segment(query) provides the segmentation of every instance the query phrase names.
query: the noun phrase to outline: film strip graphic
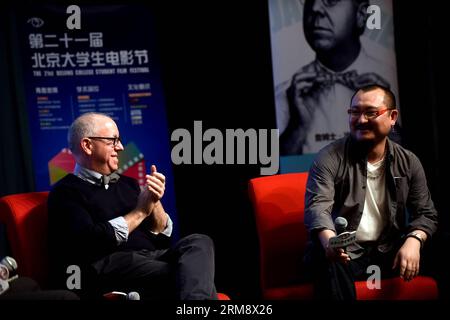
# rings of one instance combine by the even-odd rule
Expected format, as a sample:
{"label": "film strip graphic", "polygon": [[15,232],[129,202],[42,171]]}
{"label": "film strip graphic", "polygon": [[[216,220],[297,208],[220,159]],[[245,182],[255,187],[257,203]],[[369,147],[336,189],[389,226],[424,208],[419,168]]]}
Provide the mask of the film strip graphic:
{"label": "film strip graphic", "polygon": [[146,171],[144,155],[140,151],[134,142],[130,142],[130,143],[126,145],[124,150],[119,155],[119,166],[118,173],[131,177],[137,180],[140,186],[145,186],[145,177]]}

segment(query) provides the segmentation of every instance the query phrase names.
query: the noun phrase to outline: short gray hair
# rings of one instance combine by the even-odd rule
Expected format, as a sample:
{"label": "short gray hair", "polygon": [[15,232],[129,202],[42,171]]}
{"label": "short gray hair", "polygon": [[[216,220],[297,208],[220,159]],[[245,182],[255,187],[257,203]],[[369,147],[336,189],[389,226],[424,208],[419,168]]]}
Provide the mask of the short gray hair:
{"label": "short gray hair", "polygon": [[106,117],[112,120],[108,115],[102,113],[92,112],[87,113],[83,114],[74,120],[70,127],[68,131],[68,137],[67,135],[69,149],[75,154],[79,154],[80,148],[79,144],[82,139],[89,136],[95,136],[97,127],[95,121],[91,121],[95,118],[102,117]]}

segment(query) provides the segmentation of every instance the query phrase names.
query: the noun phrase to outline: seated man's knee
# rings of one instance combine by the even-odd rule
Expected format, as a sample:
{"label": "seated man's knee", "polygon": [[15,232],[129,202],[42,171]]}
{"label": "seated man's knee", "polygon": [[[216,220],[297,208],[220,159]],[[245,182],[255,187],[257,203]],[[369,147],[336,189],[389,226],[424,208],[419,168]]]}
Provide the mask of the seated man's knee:
{"label": "seated man's knee", "polygon": [[202,234],[193,234],[188,236],[187,236],[180,240],[181,241],[183,246],[194,247],[211,253],[212,255],[214,252],[214,245],[213,241],[209,236]]}

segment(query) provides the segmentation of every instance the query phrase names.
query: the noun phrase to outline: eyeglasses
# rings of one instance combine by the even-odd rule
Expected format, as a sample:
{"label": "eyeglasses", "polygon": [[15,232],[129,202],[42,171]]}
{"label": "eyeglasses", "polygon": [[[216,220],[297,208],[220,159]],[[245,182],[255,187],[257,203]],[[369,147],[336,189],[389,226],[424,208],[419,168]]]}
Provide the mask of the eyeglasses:
{"label": "eyeglasses", "polygon": [[101,137],[91,136],[86,138],[93,139],[102,139],[110,141],[112,141],[112,146],[115,147],[117,146],[119,142],[122,143],[122,141],[120,137]]}
{"label": "eyeglasses", "polygon": [[354,109],[348,109],[347,112],[350,116],[350,117],[354,119],[358,119],[361,115],[362,113],[366,120],[372,120],[376,118],[381,115],[390,110],[395,110],[392,108],[384,108],[386,109],[378,110],[374,111],[376,110],[361,111]]}
{"label": "eyeglasses", "polygon": [[[321,0],[322,4],[326,7],[332,7],[336,5],[338,3],[342,1],[340,0]],[[319,1],[317,0],[300,0],[300,3],[303,5],[305,5],[305,2],[312,1]]]}

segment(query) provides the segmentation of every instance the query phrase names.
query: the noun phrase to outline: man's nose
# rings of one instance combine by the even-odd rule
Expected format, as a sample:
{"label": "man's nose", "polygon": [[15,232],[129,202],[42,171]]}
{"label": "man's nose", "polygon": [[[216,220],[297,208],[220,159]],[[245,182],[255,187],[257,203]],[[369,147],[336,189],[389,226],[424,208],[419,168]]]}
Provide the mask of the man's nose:
{"label": "man's nose", "polygon": [[312,0],[313,2],[312,6],[312,10],[315,12],[322,12],[324,9],[324,5],[322,0]]}
{"label": "man's nose", "polygon": [[368,122],[368,118],[367,120],[364,114],[365,113],[361,113],[357,119],[356,117],[356,123],[364,123]]}
{"label": "man's nose", "polygon": [[115,150],[118,151],[123,151],[124,149],[124,148],[121,141],[118,141],[118,142],[115,147]]}

